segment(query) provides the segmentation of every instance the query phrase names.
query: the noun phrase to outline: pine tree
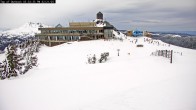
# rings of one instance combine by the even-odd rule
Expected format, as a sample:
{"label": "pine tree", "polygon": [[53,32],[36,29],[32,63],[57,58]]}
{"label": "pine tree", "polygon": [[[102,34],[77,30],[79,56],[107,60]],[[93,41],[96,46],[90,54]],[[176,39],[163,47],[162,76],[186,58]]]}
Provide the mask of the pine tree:
{"label": "pine tree", "polygon": [[7,77],[9,78],[13,76],[17,76],[17,70],[18,66],[17,68],[18,64],[17,66],[18,61],[17,61],[16,46],[14,45],[12,46],[8,46],[7,51],[7,59],[9,67],[9,71]]}
{"label": "pine tree", "polygon": [[24,74],[30,69],[34,66],[37,66],[37,63],[38,59],[36,55],[34,55],[35,52],[39,52],[40,44],[37,40],[31,41],[33,40],[28,40],[21,44],[11,45],[10,44],[7,48],[6,55],[6,59],[2,62],[4,63],[0,63],[0,79],[11,78],[9,77],[18,76],[20,74]]}
{"label": "pine tree", "polygon": [[40,50],[41,43],[37,41],[34,43],[36,43],[35,48],[36,48],[35,52],[39,52]]}
{"label": "pine tree", "polygon": [[37,62],[38,60],[37,56],[32,56],[31,59],[31,65],[33,66],[37,66]]}
{"label": "pine tree", "polygon": [[0,61],[0,79],[4,79],[3,78],[4,66]]}
{"label": "pine tree", "polygon": [[4,79],[8,77],[9,69],[9,65],[7,60],[6,58],[3,62],[3,66],[2,79]]}

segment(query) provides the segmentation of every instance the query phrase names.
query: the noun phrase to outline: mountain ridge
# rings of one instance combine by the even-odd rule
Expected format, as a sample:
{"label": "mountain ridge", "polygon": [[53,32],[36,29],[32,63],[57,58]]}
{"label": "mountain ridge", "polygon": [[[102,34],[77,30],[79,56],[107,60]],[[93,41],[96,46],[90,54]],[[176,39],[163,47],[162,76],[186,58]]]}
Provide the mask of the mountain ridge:
{"label": "mountain ridge", "polygon": [[40,23],[28,22],[21,26],[20,27],[5,31],[0,32],[0,36],[4,36],[9,38],[21,36],[19,37],[26,37],[33,36],[37,33],[39,33],[39,32],[38,28],[45,27],[50,27],[50,26]]}

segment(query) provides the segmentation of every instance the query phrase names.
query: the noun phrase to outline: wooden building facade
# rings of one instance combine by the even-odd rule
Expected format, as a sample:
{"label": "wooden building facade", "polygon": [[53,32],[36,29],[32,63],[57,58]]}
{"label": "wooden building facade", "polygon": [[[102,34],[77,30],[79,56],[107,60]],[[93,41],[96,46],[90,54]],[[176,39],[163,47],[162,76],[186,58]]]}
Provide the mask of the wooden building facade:
{"label": "wooden building facade", "polygon": [[57,27],[55,28],[40,28],[38,29],[42,32],[41,33],[36,35],[36,36],[40,41],[40,42],[49,46],[53,46],[58,45],[62,43],[73,41],[89,40],[98,39],[104,39],[104,32],[103,27]]}
{"label": "wooden building facade", "polygon": [[[109,22],[105,21],[105,23],[106,25],[102,27],[98,27],[96,26],[96,22],[71,22],[69,23],[69,27],[63,27],[63,26],[59,24],[55,27],[45,28],[40,28],[38,29],[42,32],[41,33],[36,35],[40,42],[49,46],[53,46],[61,44],[66,42],[75,41],[89,40],[104,39],[108,39],[113,37],[113,29],[114,29],[113,25],[110,25]],[[102,14],[100,11],[98,14]]]}

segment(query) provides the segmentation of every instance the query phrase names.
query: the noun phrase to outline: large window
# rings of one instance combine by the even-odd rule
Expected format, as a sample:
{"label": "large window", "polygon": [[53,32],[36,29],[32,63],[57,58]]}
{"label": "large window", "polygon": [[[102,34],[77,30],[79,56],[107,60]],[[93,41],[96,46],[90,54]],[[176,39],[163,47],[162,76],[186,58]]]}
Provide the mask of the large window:
{"label": "large window", "polygon": [[104,32],[104,36],[107,37],[112,37],[113,35],[113,34],[112,30],[108,29],[105,29]]}
{"label": "large window", "polygon": [[65,36],[66,40],[70,41],[71,40],[71,36],[66,36],[66,38]]}
{"label": "large window", "polygon": [[39,36],[40,41],[41,40],[48,40],[46,38],[48,37],[46,36]]}
{"label": "large window", "polygon": [[58,35],[57,40],[64,40],[64,36],[59,36]]}
{"label": "large window", "polygon": [[68,33],[68,30],[63,30],[63,33]]}
{"label": "large window", "polygon": [[75,36],[71,37],[74,39],[71,39],[75,41],[79,40],[79,36]]}
{"label": "large window", "polygon": [[50,40],[56,40],[56,36],[50,36]]}
{"label": "large window", "polygon": [[100,33],[103,33],[103,30],[99,30]]}

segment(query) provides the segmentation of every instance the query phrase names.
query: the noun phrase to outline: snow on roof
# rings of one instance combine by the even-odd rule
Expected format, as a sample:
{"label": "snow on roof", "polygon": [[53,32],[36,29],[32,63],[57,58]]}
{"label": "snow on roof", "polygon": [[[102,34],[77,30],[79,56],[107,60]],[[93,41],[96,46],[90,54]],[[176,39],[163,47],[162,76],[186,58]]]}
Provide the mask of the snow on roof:
{"label": "snow on roof", "polygon": [[122,32],[113,30],[113,33],[115,38],[119,38],[126,39],[127,36],[124,34]]}

